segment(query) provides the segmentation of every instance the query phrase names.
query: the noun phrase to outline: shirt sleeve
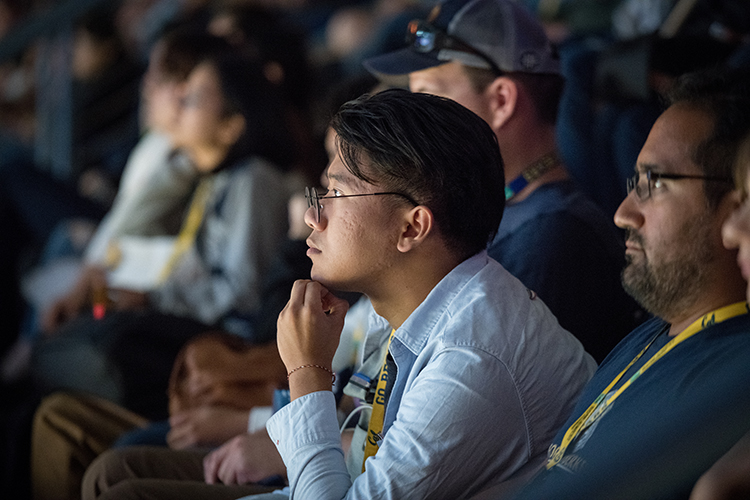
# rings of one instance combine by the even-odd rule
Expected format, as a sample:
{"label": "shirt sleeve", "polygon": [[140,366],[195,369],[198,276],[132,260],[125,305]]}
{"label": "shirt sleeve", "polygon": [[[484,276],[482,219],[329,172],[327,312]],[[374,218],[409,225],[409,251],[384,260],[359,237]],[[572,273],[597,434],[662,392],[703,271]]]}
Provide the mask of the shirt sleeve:
{"label": "shirt sleeve", "polygon": [[435,355],[411,382],[401,398],[395,421],[388,429],[377,454],[368,460],[365,472],[352,482],[346,468],[336,422],[334,400],[330,393],[314,393],[294,401],[271,419],[267,427],[286,464],[293,498],[342,499],[464,498],[473,495],[486,485],[504,480],[530,460],[530,443],[522,402],[512,378],[501,362],[483,350],[467,348],[452,348]]}
{"label": "shirt sleeve", "polygon": [[620,280],[624,249],[618,253],[613,250],[620,249],[614,234],[611,241],[604,239],[599,231],[585,221],[564,212],[557,212],[535,218],[523,225],[504,243],[490,250],[489,255],[499,261],[512,274],[537,293],[557,318],[560,324],[578,338],[597,361],[601,361],[622,338],[636,326],[636,303],[623,291]]}
{"label": "shirt sleeve", "polygon": [[305,395],[291,402],[276,412],[266,424],[269,435],[279,451],[287,467],[287,473],[290,483],[291,496],[299,498],[314,498],[322,500],[328,498],[344,498],[351,485],[351,480],[346,468],[337,421],[335,397],[331,391],[321,391]]}

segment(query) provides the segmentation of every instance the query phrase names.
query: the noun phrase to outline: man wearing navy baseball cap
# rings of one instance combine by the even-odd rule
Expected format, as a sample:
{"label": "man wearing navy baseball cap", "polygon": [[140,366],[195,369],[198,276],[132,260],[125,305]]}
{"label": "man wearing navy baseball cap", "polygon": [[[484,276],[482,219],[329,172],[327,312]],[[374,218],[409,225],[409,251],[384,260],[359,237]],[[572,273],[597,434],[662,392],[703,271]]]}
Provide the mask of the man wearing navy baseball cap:
{"label": "man wearing navy baseball cap", "polygon": [[536,19],[515,1],[459,0],[450,0],[435,6],[427,20],[413,20],[407,28],[407,39],[409,46],[392,53],[371,58],[364,63],[367,68],[379,75],[402,75],[434,67],[452,61],[460,62],[471,67],[489,69],[499,76],[504,73],[519,72],[555,75],[560,73],[559,59],[554,48]]}
{"label": "man wearing navy baseball cap", "polygon": [[539,22],[518,2],[511,0],[449,0],[437,5],[426,20],[413,20],[407,27],[407,46],[394,52],[365,60],[365,67],[385,82],[403,81],[406,76],[411,91],[430,93],[453,99],[482,117],[495,132],[504,162],[506,186],[506,210],[497,235],[488,248],[489,254],[542,298],[564,327],[576,335],[596,360],[601,361],[616,343],[642,320],[643,313],[622,288],[620,281],[624,249],[621,237],[608,217],[576,188],[559,157],[555,141],[557,110],[564,83],[557,54]]}

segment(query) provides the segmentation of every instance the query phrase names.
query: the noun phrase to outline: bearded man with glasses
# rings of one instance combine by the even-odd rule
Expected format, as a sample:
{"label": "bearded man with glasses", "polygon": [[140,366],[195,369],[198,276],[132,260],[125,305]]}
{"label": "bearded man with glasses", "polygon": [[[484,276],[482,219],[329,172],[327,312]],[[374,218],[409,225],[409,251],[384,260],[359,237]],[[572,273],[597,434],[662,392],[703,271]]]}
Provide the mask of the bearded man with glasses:
{"label": "bearded man with glasses", "polygon": [[628,193],[615,214],[615,223],[626,231],[626,265],[622,277],[624,287],[654,317],[629,334],[601,364],[569,418],[550,445],[546,466],[519,495],[518,499],[576,499],[587,498],[628,499],[685,499],[701,475],[750,429],[750,309],[746,301],[746,282],[737,263],[737,249],[722,243],[722,225],[741,201],[739,194],[732,189],[733,166],[741,140],[750,132],[750,72],[746,69],[685,75],[669,96],[671,104],[656,121],[638,157],[635,174],[628,182]]}

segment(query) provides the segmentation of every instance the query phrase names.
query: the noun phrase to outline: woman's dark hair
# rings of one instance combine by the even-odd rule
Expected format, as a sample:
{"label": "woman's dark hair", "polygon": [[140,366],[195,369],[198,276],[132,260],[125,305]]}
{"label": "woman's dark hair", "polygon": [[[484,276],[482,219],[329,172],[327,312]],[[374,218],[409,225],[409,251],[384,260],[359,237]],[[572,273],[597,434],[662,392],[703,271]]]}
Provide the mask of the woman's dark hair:
{"label": "woman's dark hair", "polygon": [[116,15],[116,6],[107,4],[93,8],[87,12],[75,22],[76,29],[81,30],[87,33],[98,42],[103,43],[113,41],[117,44],[118,48],[122,48],[122,43],[117,30],[115,21]]}
{"label": "woman's dark hair", "polygon": [[266,79],[259,63],[248,58],[233,50],[229,50],[220,54],[213,54],[200,62],[209,64],[217,74],[224,103],[225,111],[228,115],[239,113],[245,118],[245,129],[242,135],[232,147],[218,170],[250,156],[259,156],[265,158],[282,170],[288,170],[294,160],[294,142],[287,119],[287,104],[278,89]]}
{"label": "woman's dark hair", "polygon": [[454,101],[432,95],[393,89],[371,95],[367,94],[342,106],[330,124],[336,132],[342,160],[348,170],[359,179],[377,185],[385,190],[403,193],[420,204],[427,206],[434,214],[437,228],[448,246],[462,258],[466,258],[484,249],[496,233],[503,213],[505,200],[503,164],[495,134],[483,119]]}
{"label": "woman's dark hair", "polygon": [[230,16],[233,20],[236,31],[229,39],[235,41],[237,47],[259,61],[265,68],[269,63],[277,65],[281,71],[280,80],[272,82],[279,86],[289,101],[302,110],[307,109],[310,97],[312,71],[309,65],[305,33],[289,21],[277,10],[272,10],[260,5],[248,3],[227,2],[217,8],[213,14],[224,14]]}
{"label": "woman's dark hair", "polygon": [[211,58],[213,54],[222,54],[232,49],[224,39],[190,27],[177,27],[164,33],[159,40],[163,48],[162,58],[159,64],[159,69],[168,79],[179,82],[185,81],[194,68],[203,60]]}

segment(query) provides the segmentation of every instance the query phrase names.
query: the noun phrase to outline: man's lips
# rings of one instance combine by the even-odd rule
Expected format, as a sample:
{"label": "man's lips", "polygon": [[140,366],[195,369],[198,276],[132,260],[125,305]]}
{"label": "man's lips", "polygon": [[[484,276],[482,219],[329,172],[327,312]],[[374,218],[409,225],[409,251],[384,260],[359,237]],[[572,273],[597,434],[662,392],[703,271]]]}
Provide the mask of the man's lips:
{"label": "man's lips", "polygon": [[626,251],[641,252],[643,252],[643,249],[641,245],[631,240],[629,240],[625,242],[626,247]]}
{"label": "man's lips", "polygon": [[625,232],[625,239],[626,253],[631,252],[643,252],[643,240],[642,236],[633,229],[628,228]]}
{"label": "man's lips", "polygon": [[313,244],[309,238],[305,241],[309,248],[306,253],[307,256],[309,256],[320,253],[320,250]]}

